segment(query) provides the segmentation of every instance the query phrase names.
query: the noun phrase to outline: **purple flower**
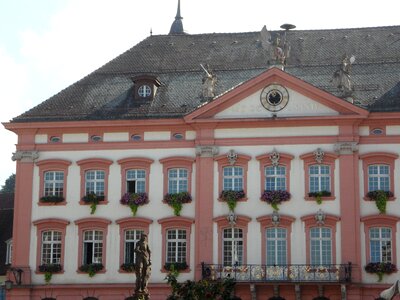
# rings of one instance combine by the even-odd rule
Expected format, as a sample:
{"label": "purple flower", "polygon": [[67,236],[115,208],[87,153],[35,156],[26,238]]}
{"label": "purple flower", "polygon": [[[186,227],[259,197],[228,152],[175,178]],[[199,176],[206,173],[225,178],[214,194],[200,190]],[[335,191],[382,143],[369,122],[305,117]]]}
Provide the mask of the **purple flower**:
{"label": "purple flower", "polygon": [[279,204],[284,201],[288,201],[291,197],[290,193],[284,190],[271,190],[273,191],[265,190],[261,197],[261,200],[266,202],[269,204]]}
{"label": "purple flower", "polygon": [[120,201],[121,204],[126,205],[132,205],[141,206],[146,204],[149,202],[148,197],[146,193],[125,193],[122,197]]}
{"label": "purple flower", "polygon": [[396,265],[388,262],[385,263],[381,262],[377,262],[373,263],[370,263],[365,266],[365,271],[369,273],[380,273],[389,274],[393,273],[397,271],[397,269]]}

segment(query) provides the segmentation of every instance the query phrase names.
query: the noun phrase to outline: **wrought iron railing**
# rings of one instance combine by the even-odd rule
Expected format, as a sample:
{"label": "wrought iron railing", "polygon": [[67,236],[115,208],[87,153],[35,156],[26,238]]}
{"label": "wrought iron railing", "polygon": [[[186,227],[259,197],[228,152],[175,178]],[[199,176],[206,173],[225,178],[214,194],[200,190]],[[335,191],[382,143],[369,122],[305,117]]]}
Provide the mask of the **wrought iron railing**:
{"label": "wrought iron railing", "polygon": [[202,263],[202,275],[203,279],[208,279],[213,280],[227,278],[231,278],[239,282],[334,282],[343,283],[351,281],[351,263],[346,264],[314,265],[302,265],[298,264],[286,265],[247,265],[225,266],[218,264],[210,264]]}

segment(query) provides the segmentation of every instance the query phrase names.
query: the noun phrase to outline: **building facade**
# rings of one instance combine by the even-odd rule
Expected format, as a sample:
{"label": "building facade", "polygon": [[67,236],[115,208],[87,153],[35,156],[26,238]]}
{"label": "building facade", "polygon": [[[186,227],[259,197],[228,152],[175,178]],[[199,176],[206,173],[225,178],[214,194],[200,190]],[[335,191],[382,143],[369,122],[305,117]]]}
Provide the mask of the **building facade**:
{"label": "building facade", "polygon": [[[7,292],[7,299],[128,299],[133,293],[134,247],[142,232],[148,234],[152,257],[152,272],[149,289],[153,299],[165,299],[170,291],[164,280],[172,263],[180,269],[179,281],[230,277],[237,281],[236,295],[244,299],[268,299],[274,296],[286,299],[374,299],[397,278],[400,208],[397,198],[400,193],[400,118],[399,107],[400,42],[393,42],[400,32],[400,27],[392,27],[312,31],[290,30],[284,26],[285,30],[244,33],[188,35],[175,26],[169,35],[151,36],[91,74],[29,111],[3,125],[18,135],[18,143],[13,158],[17,162],[12,268],[19,271],[19,283],[10,271],[9,277],[15,283]],[[178,8],[177,20],[181,20]]]}

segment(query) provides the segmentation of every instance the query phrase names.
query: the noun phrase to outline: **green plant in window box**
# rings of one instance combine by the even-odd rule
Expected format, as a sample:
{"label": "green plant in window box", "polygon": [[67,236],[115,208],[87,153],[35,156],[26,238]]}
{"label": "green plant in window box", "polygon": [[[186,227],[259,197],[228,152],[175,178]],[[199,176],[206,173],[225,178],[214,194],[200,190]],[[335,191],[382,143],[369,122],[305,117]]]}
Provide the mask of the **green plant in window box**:
{"label": "green plant in window box", "polygon": [[389,198],[394,196],[392,192],[391,191],[375,190],[376,191],[371,191],[367,193],[366,197],[374,201],[380,213],[385,214],[386,212],[386,208],[387,202]]}
{"label": "green plant in window box", "polygon": [[52,278],[52,274],[61,272],[62,268],[63,267],[59,264],[43,264],[39,266],[39,272],[40,272],[44,273],[44,277],[46,284],[49,284]]}
{"label": "green plant in window box", "polygon": [[173,208],[174,212],[174,215],[179,216],[183,206],[183,204],[191,202],[192,198],[189,192],[181,192],[179,193],[169,193],[164,196],[164,201]]}
{"label": "green plant in window box", "polygon": [[48,195],[40,198],[40,202],[45,203],[59,203],[64,201],[64,197],[62,196],[52,195]]}
{"label": "green plant in window box", "polygon": [[130,273],[136,272],[135,271],[135,263],[126,263],[122,264],[120,268],[124,271]]}
{"label": "green plant in window box", "polygon": [[381,282],[384,274],[390,274],[398,271],[396,265],[389,262],[384,263],[382,262],[377,262],[373,263],[371,262],[366,265],[364,269],[367,273],[376,274],[378,277],[378,282]]}
{"label": "green plant in window box", "polygon": [[261,196],[261,200],[271,205],[271,206],[275,211],[279,211],[278,205],[285,201],[288,201],[291,197],[290,193],[284,190],[276,190],[268,191],[270,190],[265,190]]}
{"label": "green plant in window box", "polygon": [[238,201],[242,199],[245,198],[245,194],[243,190],[236,191],[232,190],[223,190],[220,195],[219,198],[221,200],[227,202],[229,209],[229,210],[233,212],[237,204],[237,200]]}
{"label": "green plant in window box", "polygon": [[90,194],[86,194],[82,199],[85,203],[91,204],[90,206],[91,210],[90,214],[94,214],[96,210],[97,206],[100,201],[104,201],[104,195],[98,195],[94,193],[88,193]]}
{"label": "green plant in window box", "polygon": [[187,270],[188,266],[186,262],[167,262],[169,263],[165,263],[164,268],[165,270],[170,271],[175,271],[173,270],[180,271]]}
{"label": "green plant in window box", "polygon": [[79,267],[79,269],[81,272],[88,273],[89,277],[94,277],[96,273],[104,269],[104,268],[103,264],[99,263],[93,263],[91,264],[85,264]]}
{"label": "green plant in window box", "polygon": [[331,192],[329,191],[320,191],[316,192],[312,192],[308,193],[309,198],[310,197],[314,197],[318,205],[322,204],[322,197],[327,197],[331,196]]}
{"label": "green plant in window box", "polygon": [[137,211],[139,206],[145,205],[149,202],[148,197],[146,193],[125,193],[122,197],[120,201],[120,203],[124,205],[128,205],[130,207],[133,216],[136,216]]}

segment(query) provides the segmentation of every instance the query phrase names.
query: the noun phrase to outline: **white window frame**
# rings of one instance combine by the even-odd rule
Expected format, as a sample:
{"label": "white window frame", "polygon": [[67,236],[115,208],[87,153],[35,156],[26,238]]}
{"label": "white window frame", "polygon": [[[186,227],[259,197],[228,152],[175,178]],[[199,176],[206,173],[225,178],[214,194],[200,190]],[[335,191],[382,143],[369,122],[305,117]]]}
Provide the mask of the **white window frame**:
{"label": "white window frame", "polygon": [[[391,182],[390,175],[390,166],[386,164],[370,164],[372,165],[368,165],[368,191],[382,190],[386,191],[390,191],[390,180]],[[377,178],[377,187],[371,187],[370,180],[372,178]],[[370,172],[372,167],[377,167],[377,174],[371,174]],[[386,179],[387,177],[387,186],[386,188],[382,187],[383,184],[382,179]],[[387,168],[388,173],[381,173],[381,167],[383,167]]]}
{"label": "white window frame", "polygon": [[[328,265],[332,264],[333,256],[333,252],[332,229],[328,227],[312,227],[310,230],[310,265]],[[324,237],[322,232],[326,230],[330,233],[329,237]],[[318,249],[315,251],[318,257],[313,256],[314,244]],[[313,237],[313,232],[318,230],[318,237]],[[328,251],[329,249],[330,256],[325,255]],[[324,243],[329,240],[329,244]],[[315,257],[318,259],[314,262]],[[328,248],[325,247],[328,245]]]}
{"label": "white window frame", "polygon": [[[270,190],[268,191],[277,190],[287,190],[286,175],[286,166],[280,165],[276,166],[267,166],[264,168],[265,176],[265,181],[264,186],[265,190]],[[270,178],[272,182],[273,180],[273,186],[272,188],[268,188],[268,184],[267,183]],[[278,185],[278,181],[282,181],[284,182],[284,186]],[[272,174],[268,174],[268,170],[273,170]],[[277,171],[280,169],[283,169],[283,173]]]}
{"label": "white window frame", "polygon": [[[392,263],[393,258],[393,254],[392,247],[393,249],[392,236],[392,228],[388,227],[371,227],[369,230],[369,236],[370,258],[370,262],[373,262]],[[373,258],[375,250],[372,249],[372,246],[373,242],[378,243],[379,260]],[[378,230],[378,237],[372,237],[372,230]],[[384,237],[383,231],[385,230],[389,232],[388,233],[389,237]],[[383,249],[388,246],[388,243],[390,248],[385,250]]]}
{"label": "white window frame", "polygon": [[[188,233],[186,229],[167,229],[166,232],[166,252],[165,263],[189,263],[186,261],[188,248],[188,243],[187,239],[188,237]],[[170,237],[169,233],[173,233],[171,232],[175,232],[175,238]],[[185,238],[179,237],[184,233]]]}
{"label": "white window frame", "polygon": [[[168,169],[168,193],[173,193],[188,192],[189,184],[189,170],[185,168],[170,168],[172,169]],[[176,178],[175,176],[171,176],[173,171],[176,171]]]}
{"label": "white window frame", "polygon": [[[94,193],[99,196],[104,196],[105,194],[105,180],[106,172],[103,170],[87,170],[85,173],[85,194],[88,195],[86,194]],[[90,174],[94,174],[94,178],[88,178],[89,173]],[[99,174],[103,174],[102,178],[98,178]],[[93,188],[89,185],[93,182]]]}
{"label": "white window frame", "polygon": [[[93,264],[97,263],[99,264],[103,262],[103,242],[104,234],[102,230],[87,230],[83,232],[83,247],[82,264]],[[87,252],[91,246],[91,250],[92,254],[91,255],[90,261],[89,262]],[[87,233],[91,233],[91,237],[88,236]]]}
{"label": "white window frame", "polygon": [[[126,171],[126,192],[141,193],[145,193],[146,191],[146,170],[142,169],[130,169]],[[134,182],[134,191],[129,191],[129,182]],[[141,175],[143,172],[143,178]]]}
{"label": "white window frame", "polygon": [[140,97],[145,98],[149,97],[151,94],[151,87],[149,85],[143,84],[145,85],[141,85],[138,89],[138,94]]}
{"label": "white window frame", "polygon": [[[137,242],[140,240],[142,234],[144,234],[144,230],[136,229],[126,229],[124,232],[124,263],[127,264],[134,264],[136,261],[136,254],[134,250],[136,247]],[[134,237],[129,239],[128,235],[129,234]]]}
{"label": "white window frame", "polygon": [[[223,190],[225,191],[230,190],[239,191],[244,190],[244,168],[241,166],[226,166],[222,168],[223,176]],[[229,175],[226,172],[227,170],[232,170]]]}
{"label": "white window frame", "polygon": [[[244,236],[243,229],[235,227],[231,227],[223,229],[222,234],[222,265],[227,266],[242,265],[244,261]],[[229,262],[228,257],[227,253],[230,253],[231,258]],[[225,236],[227,232],[229,236]]]}
{"label": "white window frame", "polygon": [[[62,232],[55,230],[46,230],[41,233],[41,264],[45,265],[52,264],[61,264],[62,246]],[[44,238],[48,237],[49,239]]]}
{"label": "white window frame", "polygon": [[[44,196],[63,196],[64,192],[64,172],[62,171],[45,171],[43,177],[44,175]],[[57,179],[57,175],[61,175],[62,179]],[[47,178],[48,174],[51,178]]]}
{"label": "white window frame", "polygon": [[[331,167],[330,165],[322,164],[315,164],[309,166],[309,192],[319,192],[324,191],[331,192],[331,188],[332,180],[331,176],[332,172]],[[322,179],[328,178],[328,189],[322,189]],[[323,167],[327,167],[330,173],[326,174],[321,173],[321,168]],[[312,179],[314,178],[318,179],[317,180],[317,189],[313,188],[312,183]],[[318,172],[316,174],[312,174],[311,169],[317,167]]]}
{"label": "white window frame", "polygon": [[[287,237],[288,233],[286,228],[278,227],[270,227],[265,230],[266,238],[266,265],[287,265],[288,250]],[[268,233],[273,231],[273,236],[269,236]],[[284,245],[284,249],[281,249],[282,245]],[[284,237],[281,237],[282,233],[284,234]],[[280,261],[282,257],[283,257],[283,261]],[[271,247],[273,249],[271,252]],[[272,247],[269,246],[272,245]]]}

